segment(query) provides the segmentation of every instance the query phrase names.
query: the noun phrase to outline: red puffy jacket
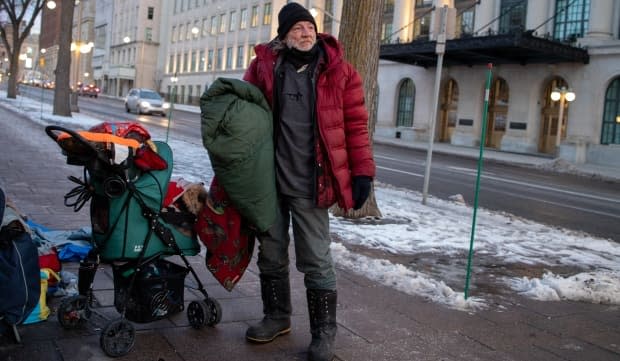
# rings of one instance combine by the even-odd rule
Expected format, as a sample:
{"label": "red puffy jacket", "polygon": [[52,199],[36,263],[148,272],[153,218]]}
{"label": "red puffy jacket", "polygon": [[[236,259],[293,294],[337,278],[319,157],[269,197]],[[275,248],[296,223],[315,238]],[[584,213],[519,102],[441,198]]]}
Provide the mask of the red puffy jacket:
{"label": "red puffy jacket", "polygon": [[[319,169],[317,183],[317,206],[326,208],[337,202],[340,207],[346,210],[352,208],[354,204],[352,197],[351,182],[353,176],[375,176],[375,167],[367,129],[368,115],[364,101],[364,91],[361,77],[353,67],[343,59],[343,51],[338,41],[328,34],[318,34],[317,40],[321,43],[325,54],[325,60],[318,66],[317,95],[316,101],[318,126],[320,137],[316,141],[316,165]],[[258,87],[263,93],[271,106],[273,106],[274,68],[279,54],[270,44],[259,44],[255,48],[256,57],[251,63],[243,78]]]}

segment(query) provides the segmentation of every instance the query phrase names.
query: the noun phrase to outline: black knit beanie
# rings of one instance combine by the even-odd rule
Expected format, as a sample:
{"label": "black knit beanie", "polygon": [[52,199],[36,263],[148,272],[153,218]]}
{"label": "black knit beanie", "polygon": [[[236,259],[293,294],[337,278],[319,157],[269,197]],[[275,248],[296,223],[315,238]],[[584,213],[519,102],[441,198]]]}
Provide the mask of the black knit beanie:
{"label": "black knit beanie", "polygon": [[315,20],[311,13],[305,8],[301,5],[295,2],[291,2],[282,7],[278,15],[278,19],[279,25],[277,30],[279,39],[284,39],[286,35],[293,25],[300,21],[307,21],[311,22],[314,26],[316,31],[317,28]]}

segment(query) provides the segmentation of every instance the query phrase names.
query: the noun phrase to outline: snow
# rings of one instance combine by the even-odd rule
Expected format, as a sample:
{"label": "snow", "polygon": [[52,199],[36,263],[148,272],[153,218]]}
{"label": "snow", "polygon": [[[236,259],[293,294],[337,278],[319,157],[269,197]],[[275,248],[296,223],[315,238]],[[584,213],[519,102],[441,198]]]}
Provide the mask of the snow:
{"label": "snow", "polygon": [[[430,197],[423,206],[421,193],[397,188],[376,182],[375,191],[377,202],[383,215],[381,219],[352,220],[331,216],[331,230],[334,240],[331,249],[336,265],[408,294],[420,296],[451,308],[472,312],[479,309],[491,307],[493,294],[471,291],[466,300],[464,292],[472,226],[473,208],[463,202],[462,195],[454,194],[448,201]],[[477,213],[472,258],[472,286],[487,279],[504,294],[516,293],[529,298],[545,301],[565,300],[620,305],[620,244],[583,233],[541,224],[506,213],[479,209]],[[173,177],[208,184],[213,175],[207,153],[200,141],[177,138],[172,131],[168,141],[175,155]],[[102,120],[75,112],[71,118],[51,115],[51,106],[21,96],[15,100],[6,98],[6,93],[0,91],[0,106],[16,109],[38,123],[61,125],[71,129],[86,129]],[[166,140],[166,131],[146,126],[155,140]]]}

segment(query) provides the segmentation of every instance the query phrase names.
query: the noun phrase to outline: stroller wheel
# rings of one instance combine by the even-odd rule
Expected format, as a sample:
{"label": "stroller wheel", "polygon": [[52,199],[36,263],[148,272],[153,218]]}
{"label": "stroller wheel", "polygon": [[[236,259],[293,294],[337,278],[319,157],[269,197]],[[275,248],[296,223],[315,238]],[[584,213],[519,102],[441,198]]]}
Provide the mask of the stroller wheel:
{"label": "stroller wheel", "polygon": [[124,318],[120,318],[108,323],[103,329],[100,336],[100,345],[105,354],[111,357],[119,357],[125,355],[130,352],[134,345],[135,341],[135,329],[131,323]]}
{"label": "stroller wheel", "polygon": [[201,329],[207,322],[207,320],[211,318],[210,309],[207,304],[203,301],[192,301],[188,306],[187,310],[187,314],[188,320],[191,326],[195,329]]}
{"label": "stroller wheel", "polygon": [[222,315],[222,311],[221,307],[219,303],[216,299],[212,298],[206,298],[205,302],[209,309],[209,313],[210,317],[207,320],[207,325],[209,326],[213,326],[217,324],[221,321]]}
{"label": "stroller wheel", "polygon": [[80,325],[81,321],[89,319],[91,315],[91,311],[88,305],[88,297],[81,295],[73,296],[63,299],[58,309],[58,320],[62,327],[66,329],[72,329],[77,327]]}

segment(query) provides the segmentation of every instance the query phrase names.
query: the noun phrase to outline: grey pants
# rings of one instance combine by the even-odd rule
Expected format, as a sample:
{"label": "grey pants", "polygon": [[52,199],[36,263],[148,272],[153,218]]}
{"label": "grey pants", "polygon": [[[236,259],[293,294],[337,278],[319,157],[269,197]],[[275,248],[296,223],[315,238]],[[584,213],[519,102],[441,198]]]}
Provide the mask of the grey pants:
{"label": "grey pants", "polygon": [[297,269],[304,274],[304,283],[307,289],[319,289],[336,290],[336,281],[334,268],[330,250],[329,217],[327,209],[316,208],[312,199],[282,197],[280,199],[278,216],[276,222],[270,229],[259,236],[258,267],[262,275],[275,278],[287,277],[289,272],[289,260],[288,249],[290,241],[289,232],[289,224],[292,224]]}

